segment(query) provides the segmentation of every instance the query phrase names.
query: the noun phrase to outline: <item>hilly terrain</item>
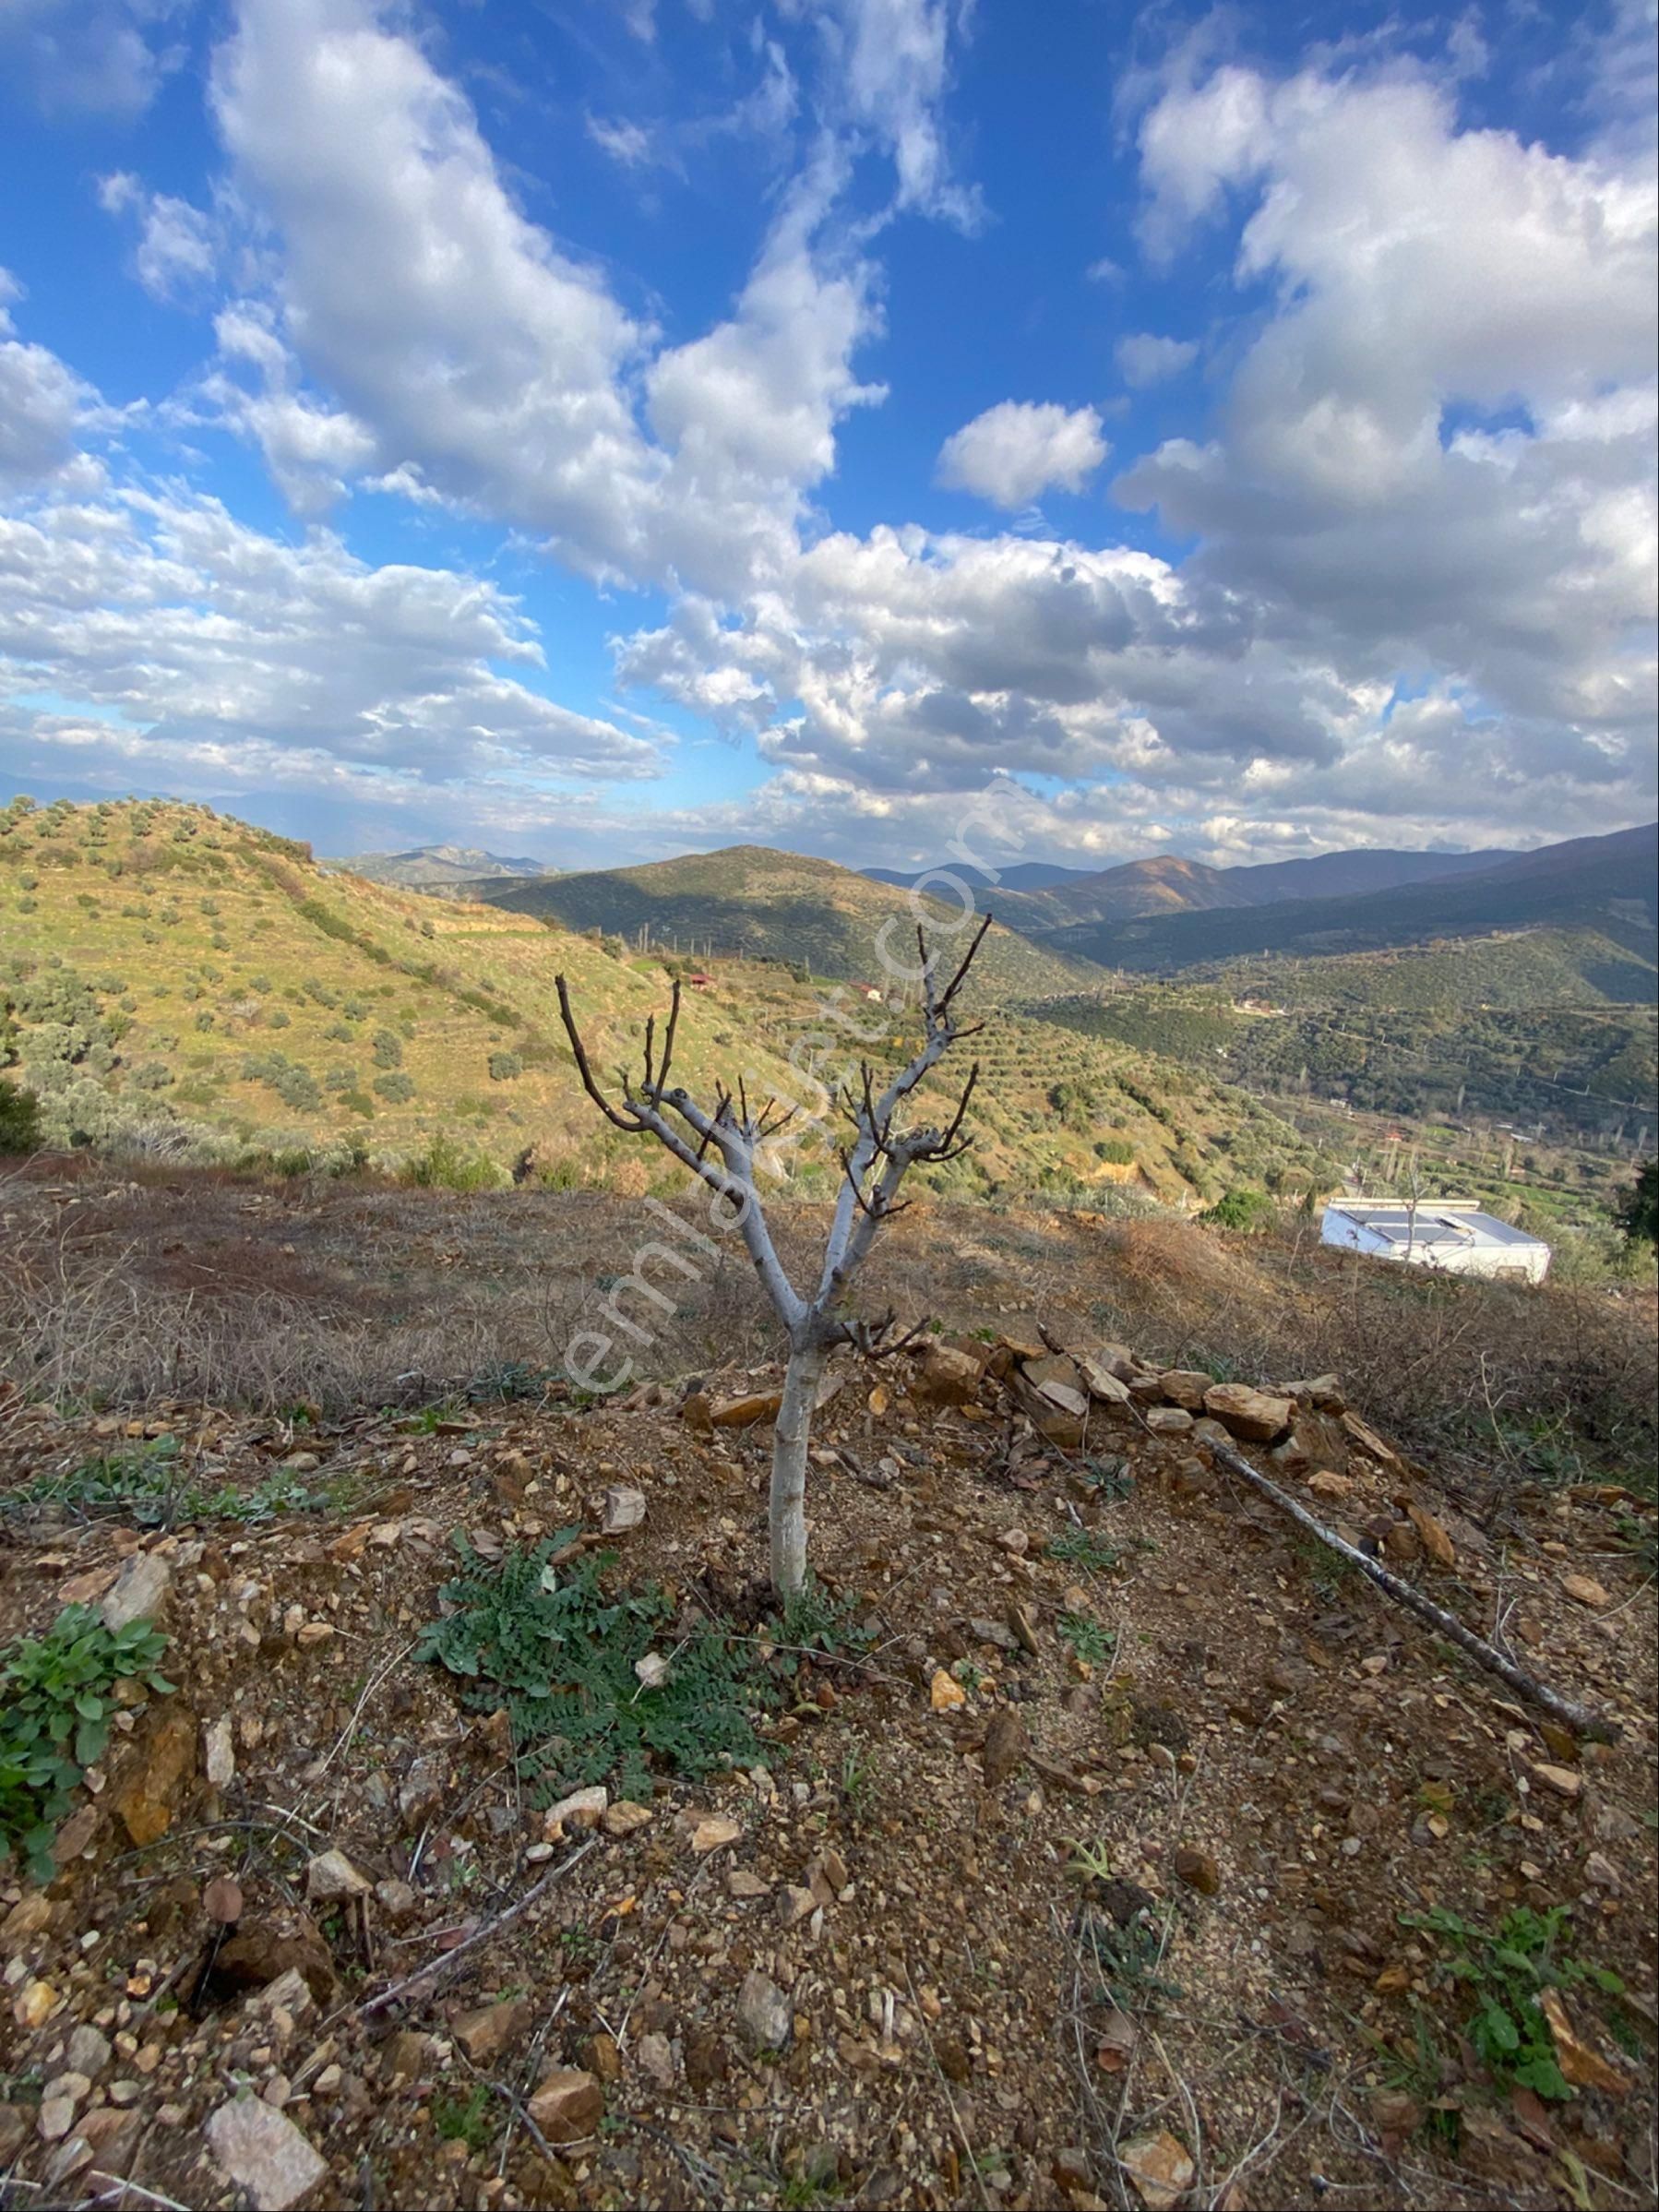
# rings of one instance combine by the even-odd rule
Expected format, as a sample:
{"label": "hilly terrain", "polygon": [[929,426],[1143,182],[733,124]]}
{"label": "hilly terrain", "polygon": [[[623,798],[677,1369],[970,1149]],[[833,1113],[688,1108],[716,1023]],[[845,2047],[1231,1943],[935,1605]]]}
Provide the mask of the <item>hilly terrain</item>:
{"label": "hilly terrain", "polygon": [[481,849],[447,843],[425,846],[393,854],[366,854],[322,863],[370,880],[432,893],[444,893],[471,887],[482,879],[513,877],[538,877],[553,872],[532,857],[504,857]]}
{"label": "hilly terrain", "polygon": [[[48,1141],[166,1158],[373,1168],[420,1180],[498,1183],[514,1171],[543,1184],[674,1190],[682,1171],[603,1122],[581,1094],[553,998],[555,972],[566,972],[598,1068],[636,1064],[646,1017],[665,1010],[674,975],[690,976],[676,1065],[706,1096],[717,1076],[812,1103],[814,1076],[832,1087],[852,1078],[861,1054],[886,1067],[905,1051],[906,1010],[814,986],[783,959],[639,951],[506,905],[427,897],[316,866],[304,847],[200,807],[143,803],[33,807],[0,809],[0,1073],[39,1099]],[[972,1153],[935,1172],[936,1184],[969,1197],[1031,1190],[1068,1196],[1122,1189],[1186,1204],[1272,1171],[1291,1189],[1330,1182],[1335,1167],[1267,1109],[1211,1076],[1119,1041],[1057,1030],[1011,1003],[1091,975],[997,931],[970,986],[986,1017]],[[906,902],[841,869],[770,855],[769,888],[816,887],[818,911],[833,898],[846,963],[858,944],[854,918],[885,920]],[[804,1193],[832,1190],[840,1173],[826,1129],[807,1129],[793,1168]],[[773,945],[807,927],[787,898],[759,903],[754,938]]]}
{"label": "hilly terrain", "polygon": [[[1278,904],[1285,901],[1355,897],[1418,883],[1437,883],[1479,873],[1524,855],[1498,850],[1460,854],[1381,850],[1341,852],[1282,862],[1219,868],[1174,855],[1153,856],[1096,871],[1080,871],[1033,862],[1002,870],[996,883],[977,886],[975,896],[980,908],[993,908],[1013,926],[1031,934],[1159,915]],[[917,878],[871,869],[870,876],[904,886]]]}
{"label": "hilly terrain", "polygon": [[1042,1018],[1218,1072],[1255,1091],[1335,1098],[1368,1110],[1414,1118],[1482,1114],[1592,1136],[1654,1123],[1658,1011],[1652,1000],[1625,1002],[1598,991],[1589,977],[1634,986],[1652,978],[1616,946],[1583,933],[1538,931],[1523,937],[1462,940],[1456,948],[1415,948],[1311,961],[1249,963],[1042,1003]]}
{"label": "hilly terrain", "polygon": [[1056,928],[1046,940],[1055,950],[1113,968],[1164,973],[1259,955],[1319,956],[1541,927],[1592,930],[1652,970],[1659,954],[1654,878],[1659,838],[1653,824],[1597,837],[1570,841],[1470,872],[1344,897],[1299,895],[1251,906],[1231,905],[1082,923]]}
{"label": "hilly terrain", "polygon": [[[900,890],[826,861],[748,844],[629,868],[576,873],[531,883],[489,882],[477,886],[477,895],[507,911],[547,916],[574,930],[593,930],[692,954],[734,953],[788,963],[815,977],[888,984],[882,948],[900,967],[913,966],[915,915]],[[1088,963],[1034,945],[1015,930],[997,924],[982,949],[977,970],[983,987],[998,998],[1068,990],[1090,979]],[[929,901],[944,924],[957,922],[955,903]]]}

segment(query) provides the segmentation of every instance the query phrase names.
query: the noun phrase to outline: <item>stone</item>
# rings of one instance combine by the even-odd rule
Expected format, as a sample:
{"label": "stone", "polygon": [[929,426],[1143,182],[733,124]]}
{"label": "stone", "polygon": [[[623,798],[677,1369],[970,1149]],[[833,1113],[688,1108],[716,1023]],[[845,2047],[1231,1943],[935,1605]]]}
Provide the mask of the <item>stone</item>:
{"label": "stone", "polygon": [[327,2176],[328,2165],[299,2128],[281,2112],[251,2097],[243,2096],[220,2106],[209,2119],[204,2132],[208,2148],[227,2181],[248,2194],[257,2212],[288,2212]]}
{"label": "stone", "polygon": [[1189,1887],[1206,1895],[1215,1895],[1219,1890],[1221,1878],[1219,1865],[1213,1856],[1198,1848],[1185,1846],[1176,1849],[1173,1863],[1177,1878]]}
{"label": "stone", "polygon": [[1154,1436],[1186,1435],[1193,1428],[1193,1417],[1190,1412],[1176,1406],[1153,1406],[1149,1409],[1144,1417],[1148,1431]]}
{"label": "stone", "polygon": [[1576,1800],[1581,1796],[1583,1786],[1582,1777],[1576,1770],[1549,1763],[1533,1763],[1530,1770],[1534,1777],[1556,1794],[1569,1800]]}
{"label": "stone", "polygon": [[530,2098],[526,2109],[549,2143],[562,2145],[584,2140],[596,2133],[604,2113],[604,2089],[595,2074],[585,2070],[559,2067],[551,2070]]}
{"label": "stone", "polygon": [[18,1955],[50,1928],[54,1915],[53,1905],[43,1891],[32,1891],[22,1896],[0,1923],[0,1953],[9,1957]]}
{"label": "stone", "polygon": [[10,2168],[27,2141],[35,2111],[15,2103],[0,2103],[0,2167]]}
{"label": "stone", "polygon": [[429,2063],[432,2049],[431,2039],[418,2030],[400,2030],[388,2039],[380,2054],[381,2071],[388,2081],[415,2081],[421,2079]]}
{"label": "stone", "polygon": [[216,1788],[225,1788],[235,1777],[235,1758],[232,1728],[228,1717],[203,1725],[203,1771],[209,1785]]}
{"label": "stone", "polygon": [[1073,1364],[1080,1379],[1092,1400],[1107,1405],[1123,1405],[1130,1403],[1130,1393],[1127,1382],[1096,1357],[1087,1354],[1078,1354],[1073,1356]]}
{"label": "stone", "polygon": [[241,1923],[235,1933],[221,1945],[214,1961],[213,1979],[237,1991],[262,1990],[291,1970],[298,1972],[317,2004],[328,2003],[334,1993],[336,1979],[331,1955],[317,1928],[305,1912],[289,1909]]}
{"label": "stone", "polygon": [[39,2108],[36,2125],[37,2133],[42,2141],[50,2143],[62,2140],[73,2126],[78,2100],[66,2095],[48,2096],[42,2098]]}
{"label": "stone", "polygon": [[966,1692],[961,1684],[944,1669],[937,1669],[933,1675],[930,1685],[930,1706],[936,1712],[945,1712],[960,1709],[966,1704]]}
{"label": "stone", "polygon": [[775,1422],[782,1405],[782,1392],[748,1394],[717,1403],[710,1406],[709,1417],[713,1427],[745,1427]]}
{"label": "stone", "polygon": [[598,1826],[609,1806],[608,1790],[603,1786],[595,1785],[578,1790],[549,1808],[543,1817],[543,1840],[555,1843],[565,1840],[570,1833],[591,1830]]}
{"label": "stone", "polygon": [[1443,1524],[1425,1508],[1414,1502],[1408,1502],[1405,1510],[1419,1537],[1424,1553],[1438,1565],[1450,1568],[1456,1563],[1456,1552],[1451,1538]]}
{"label": "stone", "polygon": [[1221,1421],[1230,1434],[1247,1441],[1271,1443],[1287,1426],[1295,1410],[1294,1403],[1239,1383],[1212,1384],[1206,1392],[1203,1403],[1208,1415]]}
{"label": "stone", "polygon": [[472,2064],[485,2066],[520,2039],[527,2037],[534,2020],[534,2008],[529,1998],[500,2001],[489,2005],[471,2009],[452,2017],[449,2032]]}
{"label": "stone", "polygon": [[1172,1369],[1161,1373],[1159,1380],[1164,1396],[1171,1405],[1196,1415],[1204,1409],[1206,1394],[1213,1383],[1214,1378],[1204,1371]]}
{"label": "stone", "polygon": [[1593,1851],[1587,1857],[1583,1870],[1584,1879],[1591,1885],[1615,1895],[1619,1894],[1623,1886],[1620,1875],[1610,1860],[1599,1851]]}
{"label": "stone", "polygon": [[709,1814],[697,1823],[692,1831],[691,1847],[697,1856],[702,1859],[716,1850],[735,1842],[741,1837],[743,1831],[740,1823],[725,1815]]}
{"label": "stone", "polygon": [[915,1372],[912,1385],[913,1394],[925,1404],[942,1406],[969,1404],[976,1398],[983,1370],[980,1361],[970,1355],[938,1343],[929,1345]]}
{"label": "stone", "polygon": [[168,1561],[151,1553],[137,1553],[125,1561],[98,1608],[103,1626],[114,1634],[136,1621],[155,1620],[165,1605],[173,1574]]}
{"label": "stone", "polygon": [[1141,1364],[1128,1347],[1115,1343],[1091,1345],[1082,1352],[1073,1352],[1073,1359],[1080,1362],[1086,1357],[1092,1364],[1125,1385],[1133,1381],[1142,1370]]}
{"label": "stone", "polygon": [[652,1809],[631,1800],[622,1799],[608,1807],[603,1816],[602,1824],[606,1835],[615,1838],[625,1837],[649,1823],[653,1817]]}
{"label": "stone", "polygon": [[332,1849],[311,1858],[306,1869],[306,1897],[313,1902],[331,1902],[364,1895],[372,1885],[341,1851]]}
{"label": "stone", "polygon": [[673,2087],[677,2071],[673,2045],[668,2037],[658,2031],[641,2036],[633,2051],[636,2063],[660,2090],[666,2092]]}
{"label": "stone", "polygon": [[1600,1609],[1611,1603],[1610,1595],[1603,1584],[1593,1577],[1575,1573],[1562,1577],[1562,1587],[1566,1594],[1577,1603],[1592,1609]]}
{"label": "stone", "polygon": [[726,1877],[726,1887],[728,1895],[740,1901],[752,1901],[771,1895],[773,1884],[747,1868],[734,1867],[729,1869]]}
{"label": "stone", "polygon": [[1627,2076],[1606,2062],[1576,2034],[1559,1992],[1552,1987],[1539,1990],[1535,2000],[1549,2027],[1558,2065],[1566,2080],[1575,2087],[1597,2090],[1622,2098],[1631,2086]]}
{"label": "stone", "polygon": [[447,1763],[438,1756],[422,1756],[413,1761],[399,1791],[399,1811],[406,1822],[415,1823],[436,1809],[443,1802],[447,1783]]}
{"label": "stone", "polygon": [[196,1770],[197,1752],[197,1726],[196,1716],[184,1707],[175,1707],[161,1714],[137,1766],[113,1796],[114,1808],[136,1847],[156,1842],[170,1827],[185,1784]]}
{"label": "stone", "polygon": [[58,2008],[63,2000],[54,1985],[41,1979],[27,1981],[12,2005],[13,2016],[18,2025],[27,2030],[32,2030],[43,2025]]}
{"label": "stone", "polygon": [[775,1907],[780,1920],[786,1929],[795,1926],[811,1916],[818,1902],[812,1888],[787,1883],[777,1895]]}
{"label": "stone", "polygon": [[288,2030],[282,2027],[284,2016],[289,2024],[297,2024],[316,2009],[310,1986],[298,1968],[290,1967],[263,1987],[256,1989],[245,1999],[244,2013],[251,2020],[269,2020],[279,2039],[285,2039]]}
{"label": "stone", "polygon": [[793,2032],[793,2010],[788,1997],[771,1979],[754,1968],[746,1974],[738,1993],[737,2015],[739,2027],[751,2047],[758,2051],[780,2049],[790,2041]]}
{"label": "stone", "polygon": [[1166,2129],[1136,2136],[1116,2146],[1118,2164],[1133,2182],[1149,2212],[1174,2212],[1197,2175],[1195,2166],[1184,2145]]}
{"label": "stone", "polygon": [[99,2079],[111,2062],[113,2047],[108,2038],[90,2023],[76,2027],[69,2037],[66,2055],[69,2069],[86,2079],[90,2085]]}
{"label": "stone", "polygon": [[1375,1430],[1352,1412],[1345,1412],[1342,1417],[1343,1427],[1349,1439],[1358,1449],[1376,1461],[1386,1472],[1398,1477],[1404,1477],[1407,1471],[1400,1457]]}
{"label": "stone", "polygon": [[232,1877],[219,1874],[205,1883],[202,1895],[203,1908],[209,1919],[221,1926],[232,1926],[240,1920],[245,1906],[245,1895],[241,1885]]}
{"label": "stone", "polygon": [[1328,1469],[1318,1469],[1308,1477],[1307,1487],[1317,1497],[1333,1501],[1344,1499],[1350,1495],[1354,1487],[1353,1478]]}
{"label": "stone", "polygon": [[647,1500],[644,1492],[636,1488],[614,1485],[604,1491],[602,1528],[605,1535],[625,1533],[641,1524],[646,1518]]}
{"label": "stone", "polygon": [[418,1893],[407,1882],[398,1878],[388,1878],[376,1883],[375,1893],[377,1903],[389,1920],[398,1924],[410,1918],[418,1909],[419,1900]]}
{"label": "stone", "polygon": [[982,1766],[987,1785],[999,1788],[1027,1759],[1030,1748],[1023,1723],[1018,1713],[1007,1706],[999,1706],[990,1720],[982,1750]]}
{"label": "stone", "polygon": [[1414,1525],[1409,1520],[1399,1520],[1390,1524],[1382,1538],[1382,1549],[1387,1559],[1397,1564],[1409,1564],[1420,1559],[1423,1548],[1421,1539]]}

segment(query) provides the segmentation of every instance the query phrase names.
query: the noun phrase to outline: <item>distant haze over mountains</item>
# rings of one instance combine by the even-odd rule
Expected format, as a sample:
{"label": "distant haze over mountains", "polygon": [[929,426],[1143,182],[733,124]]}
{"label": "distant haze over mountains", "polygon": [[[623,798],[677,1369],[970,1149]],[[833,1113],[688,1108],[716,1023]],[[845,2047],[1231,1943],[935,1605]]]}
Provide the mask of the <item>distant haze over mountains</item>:
{"label": "distant haze over mountains", "polygon": [[[1290,900],[1358,895],[1483,871],[1525,855],[1503,849],[1461,854],[1367,849],[1222,869],[1174,855],[1159,855],[1090,872],[1042,863],[1020,864],[999,871],[995,883],[974,882],[972,870],[961,871],[982,906],[1007,903],[1007,893],[1038,895],[1051,927],[1184,911],[1270,904]],[[872,869],[864,872],[889,884],[909,885],[919,874]],[[1038,917],[1022,907],[1019,917],[1009,909],[1006,917],[1021,927],[1039,926]]]}
{"label": "distant haze over mountains", "polygon": [[[1310,955],[1363,951],[1540,927],[1592,930],[1649,964],[1656,958],[1655,862],[1659,857],[1659,825],[1650,824],[1596,838],[1574,840],[1523,855],[1481,856],[1493,864],[1345,896],[1301,892],[1257,905],[1205,906],[1049,925],[1042,940],[1058,950],[1113,967],[1169,971],[1267,953]],[[1292,867],[1319,868],[1323,862],[1285,864]],[[1256,877],[1274,870],[1228,871]]]}
{"label": "distant haze over mountains", "polygon": [[480,849],[442,843],[399,853],[361,855],[321,864],[344,869],[367,879],[413,890],[435,891],[471,887],[484,879],[539,878],[555,872],[532,857],[498,855]]}

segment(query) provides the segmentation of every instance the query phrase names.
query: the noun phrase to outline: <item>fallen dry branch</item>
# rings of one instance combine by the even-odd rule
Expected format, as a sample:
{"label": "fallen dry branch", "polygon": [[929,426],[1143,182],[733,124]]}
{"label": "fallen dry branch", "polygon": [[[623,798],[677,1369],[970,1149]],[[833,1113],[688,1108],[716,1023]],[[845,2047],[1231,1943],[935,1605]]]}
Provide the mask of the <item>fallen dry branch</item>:
{"label": "fallen dry branch", "polygon": [[540,1879],[514,1903],[449,1951],[425,1963],[415,1972],[362,2005],[361,2012],[365,2017],[376,2014],[417,1991],[425,1993],[472,1952],[499,1934],[507,1927],[516,1920],[555,1883],[569,1873],[596,1846],[598,1838],[593,1837]]}
{"label": "fallen dry branch", "polygon": [[1581,1738],[1615,1741],[1620,1733],[1617,1724],[1592,1708],[1566,1698],[1537,1680],[1386,1567],[1337,1535],[1230,1446],[1215,1442],[1211,1447],[1214,1459],[1367,1578],[1378,1589],[1421,1619],[1486,1670],[1499,1677],[1522,1698]]}

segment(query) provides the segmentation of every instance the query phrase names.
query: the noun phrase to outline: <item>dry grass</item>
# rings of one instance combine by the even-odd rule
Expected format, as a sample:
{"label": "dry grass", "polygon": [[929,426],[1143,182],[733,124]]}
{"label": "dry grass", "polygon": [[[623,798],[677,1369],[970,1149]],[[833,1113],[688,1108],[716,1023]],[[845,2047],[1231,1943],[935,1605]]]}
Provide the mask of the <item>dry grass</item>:
{"label": "dry grass", "polygon": [[[280,1410],[308,1401],[326,1410],[439,1400],[508,1365],[529,1373],[557,1372],[579,1329],[605,1326],[605,1300],[662,1225],[635,1202],[603,1192],[427,1192],[372,1184],[257,1183],[218,1173],[144,1171],[131,1180],[90,1164],[41,1161],[1,1180],[0,1374],[27,1396],[126,1407],[173,1397]],[[1329,1251],[1307,1231],[1247,1242],[1174,1218],[1113,1221],[1095,1216],[923,1203],[890,1232],[865,1285],[867,1300],[962,1330],[1041,1322],[1130,1343],[1146,1355],[1259,1381],[1334,1370],[1353,1399],[1418,1455],[1544,1475],[1606,1468],[1653,1479],[1653,1297],[1566,1285],[1538,1290],[1438,1277]],[[650,1345],[615,1338],[647,1377],[758,1365],[778,1355],[778,1333],[740,1250],[729,1240],[694,1280],[653,1269],[675,1300],[672,1313],[632,1302],[627,1309],[654,1332]],[[782,1209],[778,1233],[786,1265],[805,1278],[821,1244],[825,1208]]]}

